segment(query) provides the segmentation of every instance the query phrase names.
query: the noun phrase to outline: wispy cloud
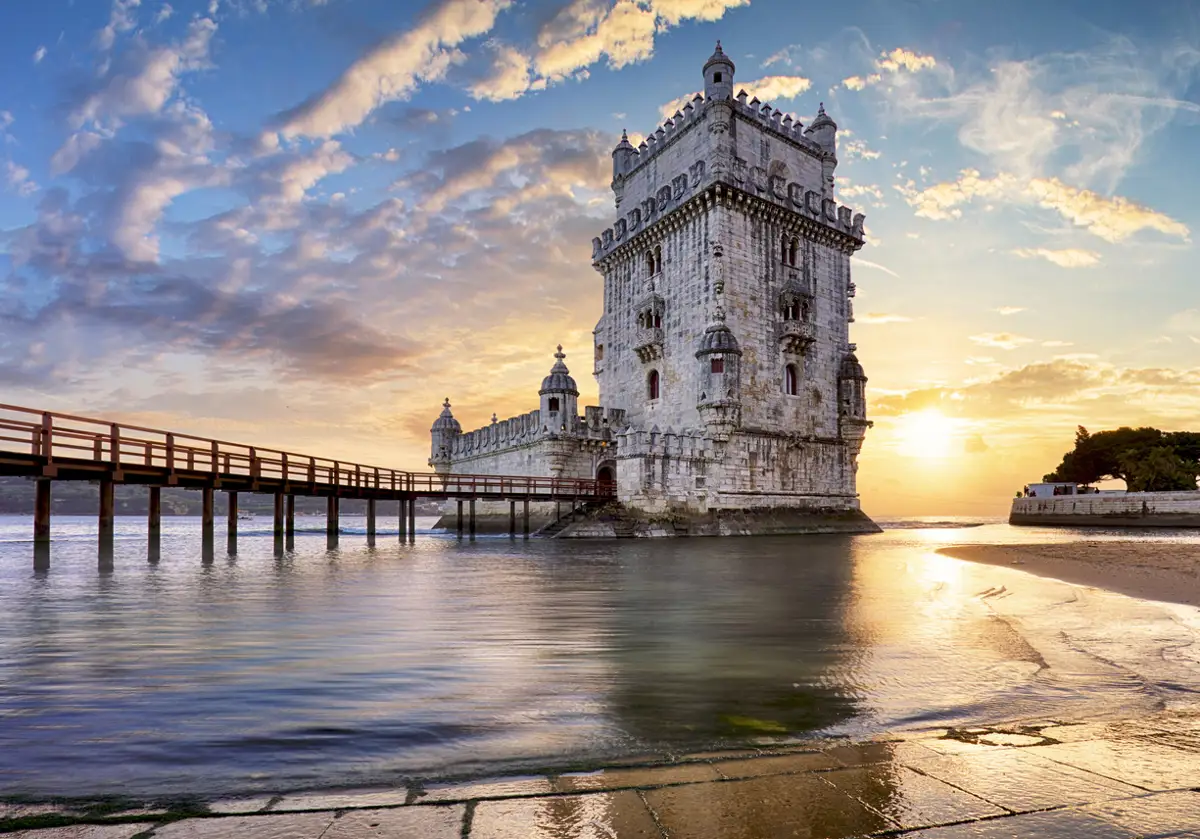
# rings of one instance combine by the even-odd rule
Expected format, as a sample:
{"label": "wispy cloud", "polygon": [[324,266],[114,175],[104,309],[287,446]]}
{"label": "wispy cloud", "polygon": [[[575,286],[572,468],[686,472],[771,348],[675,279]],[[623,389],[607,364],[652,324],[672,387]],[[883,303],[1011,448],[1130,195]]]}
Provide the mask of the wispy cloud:
{"label": "wispy cloud", "polygon": [[1073,225],[1106,241],[1121,242],[1142,231],[1152,231],[1187,241],[1190,235],[1187,225],[1167,215],[1120,196],[1107,197],[1089,190],[1071,186],[1056,178],[1025,179],[1011,173],[1003,173],[991,178],[984,177],[977,169],[962,170],[958,180],[940,183],[923,190],[905,186],[897,187],[918,216],[935,220],[961,217],[963,207],[976,199],[1032,205],[1051,210]]}
{"label": "wispy cloud", "polygon": [[981,346],[1007,350],[1013,350],[1027,344],[1033,343],[1034,339],[1006,332],[999,333],[985,333],[969,336],[969,340]]}
{"label": "wispy cloud", "polygon": [[[811,80],[801,76],[774,75],[738,84],[738,88],[745,91],[749,97],[757,98],[762,102],[770,102],[794,99],[811,89]],[[692,92],[675,98],[661,106],[660,111],[663,119],[669,119],[697,96],[699,91]]]}
{"label": "wispy cloud", "polygon": [[1024,307],[1007,306],[1003,306],[992,310],[1003,316],[1009,316],[1028,310]]}
{"label": "wispy cloud", "polygon": [[912,317],[889,313],[865,313],[867,314],[856,315],[855,321],[859,324],[875,325],[899,323],[907,323],[912,321]]}
{"label": "wispy cloud", "polygon": [[1090,267],[1098,264],[1100,260],[1100,255],[1092,251],[1073,248],[1059,249],[1037,248],[1018,248],[1011,251],[1014,255],[1027,259],[1034,258],[1041,258],[1061,267],[1068,268]]}
{"label": "wispy cloud", "polygon": [[937,60],[932,55],[924,55],[902,48],[896,48],[891,51],[881,53],[874,63],[874,71],[863,75],[855,75],[843,79],[842,85],[849,90],[858,91],[877,84],[902,72],[914,73],[937,66]]}

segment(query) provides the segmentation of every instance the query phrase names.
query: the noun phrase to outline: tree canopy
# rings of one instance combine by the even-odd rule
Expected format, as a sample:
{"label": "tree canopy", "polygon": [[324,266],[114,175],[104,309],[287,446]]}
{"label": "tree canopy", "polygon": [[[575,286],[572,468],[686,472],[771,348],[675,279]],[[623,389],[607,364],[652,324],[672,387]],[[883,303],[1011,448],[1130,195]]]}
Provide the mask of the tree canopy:
{"label": "tree canopy", "polygon": [[1148,427],[1134,429],[1126,427],[1091,434],[1084,426],[1078,426],[1075,447],[1064,455],[1062,461],[1055,471],[1044,476],[1047,482],[1072,482],[1085,485],[1108,479],[1123,479],[1130,491],[1158,491],[1195,490],[1200,469],[1200,432],[1166,432]]}

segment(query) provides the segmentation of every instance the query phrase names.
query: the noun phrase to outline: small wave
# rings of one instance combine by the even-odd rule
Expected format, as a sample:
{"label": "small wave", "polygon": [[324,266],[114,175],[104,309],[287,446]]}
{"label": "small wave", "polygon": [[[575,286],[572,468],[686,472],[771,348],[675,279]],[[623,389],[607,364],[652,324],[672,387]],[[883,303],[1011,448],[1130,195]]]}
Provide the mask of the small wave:
{"label": "small wave", "polygon": [[979,527],[989,523],[982,521],[917,521],[876,521],[884,530],[895,529],[951,529]]}

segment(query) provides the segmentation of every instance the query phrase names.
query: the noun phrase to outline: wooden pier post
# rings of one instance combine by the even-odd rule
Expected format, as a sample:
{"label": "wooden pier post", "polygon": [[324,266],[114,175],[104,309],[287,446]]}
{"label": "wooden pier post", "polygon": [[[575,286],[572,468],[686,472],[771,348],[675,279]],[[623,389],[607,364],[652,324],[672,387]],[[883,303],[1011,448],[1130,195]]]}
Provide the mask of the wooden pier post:
{"label": "wooden pier post", "polygon": [[150,564],[156,564],[160,558],[161,532],[161,491],[160,487],[153,486],[148,488],[147,539],[147,559]]}
{"label": "wooden pier post", "polygon": [[476,536],[476,499],[471,497],[469,504],[469,535],[472,542]]}
{"label": "wooden pier post", "polygon": [[284,495],[281,493],[275,493],[273,497],[273,534],[277,540],[283,539],[285,528],[285,508]]}
{"label": "wooden pier post", "polygon": [[295,531],[295,496],[289,493],[286,497],[285,528],[285,533],[288,539],[293,539]]}
{"label": "wooden pier post", "polygon": [[416,498],[410,498],[408,502],[408,516],[409,526],[408,528],[410,540],[415,541],[415,508]]}
{"label": "wooden pier post", "polygon": [[337,496],[329,496],[327,499],[327,538],[332,543],[336,543],[339,535],[339,500]]}
{"label": "wooden pier post", "polygon": [[156,486],[152,486],[148,488],[148,533],[149,537],[152,541],[157,540],[161,532],[161,488]]}
{"label": "wooden pier post", "polygon": [[232,555],[236,553],[237,535],[238,527],[237,523],[238,519],[238,493],[234,491],[228,491],[227,530],[227,552]]}
{"label": "wooden pier post", "polygon": [[51,479],[39,478],[35,482],[34,533],[34,543],[46,543],[50,542],[51,516]]}
{"label": "wooden pier post", "polygon": [[214,522],[214,489],[210,487],[206,487],[202,489],[202,528],[204,536],[211,541],[213,536]]}
{"label": "wooden pier post", "polygon": [[102,552],[107,551],[111,554],[114,535],[114,484],[110,476],[102,478],[100,484],[98,526],[99,543]]}
{"label": "wooden pier post", "polygon": [[510,500],[509,529],[509,536],[515,538],[516,532],[516,500]]}
{"label": "wooden pier post", "polygon": [[456,529],[457,537],[461,539],[464,531],[463,522],[463,503],[462,499],[457,499],[457,510]]}
{"label": "wooden pier post", "polygon": [[399,502],[398,522],[399,524],[399,540],[403,542],[406,538],[407,512],[407,508],[408,500],[402,497]]}
{"label": "wooden pier post", "polygon": [[523,501],[523,535],[525,539],[528,539],[530,534],[530,524],[529,499],[526,497]]}
{"label": "wooden pier post", "polygon": [[210,487],[205,487],[201,489],[202,495],[202,563],[209,563],[213,561],[214,545],[214,489]]}
{"label": "wooden pier post", "polygon": [[227,514],[227,529],[228,535],[232,538],[236,538],[238,527],[237,523],[238,519],[238,493],[234,491],[227,492],[228,499]]}
{"label": "wooden pier post", "polygon": [[376,534],[376,498],[369,498],[367,501],[367,521],[366,525],[367,531],[367,537],[369,541],[374,541]]}

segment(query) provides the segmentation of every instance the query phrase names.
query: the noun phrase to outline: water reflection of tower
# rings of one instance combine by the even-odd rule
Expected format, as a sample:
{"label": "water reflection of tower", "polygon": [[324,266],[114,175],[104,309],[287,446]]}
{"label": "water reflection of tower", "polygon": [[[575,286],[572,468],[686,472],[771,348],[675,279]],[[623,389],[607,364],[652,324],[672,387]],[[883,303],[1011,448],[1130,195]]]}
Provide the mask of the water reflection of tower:
{"label": "water reflection of tower", "polygon": [[611,693],[611,710],[629,735],[651,746],[694,749],[779,735],[800,735],[844,721],[856,713],[855,698],[838,677],[846,671],[845,658],[854,652],[843,614],[851,596],[850,538],[813,537],[803,540],[766,538],[745,543],[727,540],[702,540],[622,546],[622,577],[613,606],[611,651],[615,681]]}

